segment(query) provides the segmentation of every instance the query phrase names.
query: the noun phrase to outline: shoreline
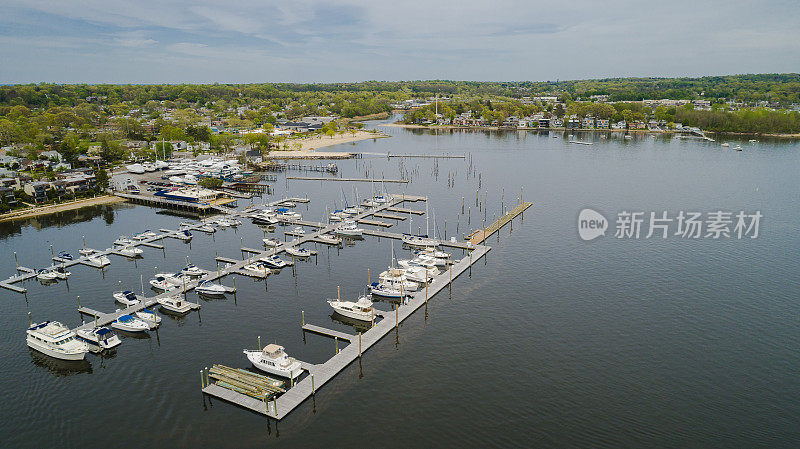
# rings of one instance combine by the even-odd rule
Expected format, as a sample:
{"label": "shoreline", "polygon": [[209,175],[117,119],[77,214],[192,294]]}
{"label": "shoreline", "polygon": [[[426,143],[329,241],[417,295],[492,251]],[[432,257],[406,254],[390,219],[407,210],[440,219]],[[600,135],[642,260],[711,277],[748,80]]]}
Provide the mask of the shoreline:
{"label": "shoreline", "polygon": [[352,152],[317,152],[316,150],[330,146],[355,142],[372,139],[387,138],[392,136],[381,133],[375,133],[367,131],[358,131],[355,135],[348,133],[331,137],[319,135],[312,137],[305,137],[301,139],[293,139],[293,143],[298,141],[301,145],[300,149],[294,150],[273,150],[263,158],[266,159],[345,159],[354,157]]}
{"label": "shoreline", "polygon": [[38,206],[10,212],[0,215],[0,222],[10,221],[31,218],[39,216],[46,215],[93,206],[119,203],[125,201],[124,199],[113,195],[105,195],[62,203],[43,206]]}
{"label": "shoreline", "polygon": [[[573,128],[569,129],[565,128],[509,128],[493,126],[481,127],[459,126],[449,125],[431,126],[397,123],[391,123],[387,124],[382,124],[377,126],[385,126],[412,129],[449,130],[466,130],[489,131],[543,131],[566,132],[572,131],[581,132],[610,132],[633,133],[660,134],[686,134],[682,131],[672,130],[621,129],[599,129]],[[706,134],[710,134],[724,136],[755,136],[775,138],[800,139],[800,133],[770,133],[748,132],[749,133],[736,132],[708,131],[702,130]]]}

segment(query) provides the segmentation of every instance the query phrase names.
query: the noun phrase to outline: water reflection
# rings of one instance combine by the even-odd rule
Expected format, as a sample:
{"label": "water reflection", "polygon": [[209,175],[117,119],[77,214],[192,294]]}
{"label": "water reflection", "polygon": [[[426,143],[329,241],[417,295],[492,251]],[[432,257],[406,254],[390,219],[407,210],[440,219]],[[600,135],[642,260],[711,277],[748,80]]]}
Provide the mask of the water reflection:
{"label": "water reflection", "polygon": [[343,316],[335,312],[329,316],[331,321],[339,323],[348,326],[352,327],[356,332],[364,333],[371,328],[371,324],[360,320],[356,320],[352,318]]}
{"label": "water reflection", "polygon": [[59,377],[64,377],[82,373],[92,373],[92,364],[86,360],[71,361],[56,359],[43,354],[28,347],[34,365],[48,369],[49,372]]}

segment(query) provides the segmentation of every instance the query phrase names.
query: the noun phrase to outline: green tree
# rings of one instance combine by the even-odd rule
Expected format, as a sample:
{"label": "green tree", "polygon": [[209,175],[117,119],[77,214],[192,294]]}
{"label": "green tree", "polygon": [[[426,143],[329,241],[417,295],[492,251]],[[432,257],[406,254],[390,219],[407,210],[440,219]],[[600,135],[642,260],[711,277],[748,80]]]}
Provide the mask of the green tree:
{"label": "green tree", "polygon": [[109,184],[109,180],[108,173],[103,169],[101,168],[95,171],[95,181],[98,188],[102,189],[106,189]]}

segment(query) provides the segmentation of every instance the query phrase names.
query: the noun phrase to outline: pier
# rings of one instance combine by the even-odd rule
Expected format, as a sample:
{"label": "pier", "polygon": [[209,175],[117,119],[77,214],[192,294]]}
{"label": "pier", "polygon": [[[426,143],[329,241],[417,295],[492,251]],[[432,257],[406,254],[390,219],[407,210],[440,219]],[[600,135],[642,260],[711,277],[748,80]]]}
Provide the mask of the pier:
{"label": "pier", "polygon": [[534,204],[530,202],[523,202],[502,216],[496,221],[489,226],[483,229],[480,229],[474,232],[468,237],[471,244],[476,245],[483,243],[489,236],[498,231],[504,226],[513,220],[517,216],[524,213],[525,210]]}
{"label": "pier", "polygon": [[287,176],[286,179],[291,180],[302,180],[325,181],[359,182],[386,183],[407,183],[410,181],[403,179],[384,179],[362,178],[348,178],[326,177],[311,177],[291,176]]}

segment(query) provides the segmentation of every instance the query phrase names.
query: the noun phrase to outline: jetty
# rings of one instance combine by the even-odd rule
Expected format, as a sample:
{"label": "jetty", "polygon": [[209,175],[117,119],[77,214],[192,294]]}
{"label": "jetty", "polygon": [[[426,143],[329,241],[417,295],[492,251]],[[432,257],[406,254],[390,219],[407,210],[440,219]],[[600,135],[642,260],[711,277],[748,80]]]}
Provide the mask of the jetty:
{"label": "jetty", "polygon": [[348,178],[326,177],[315,177],[293,176],[287,176],[286,179],[291,180],[302,180],[325,181],[355,182],[390,183],[408,183],[410,180],[400,179],[390,179],[358,178]]}

